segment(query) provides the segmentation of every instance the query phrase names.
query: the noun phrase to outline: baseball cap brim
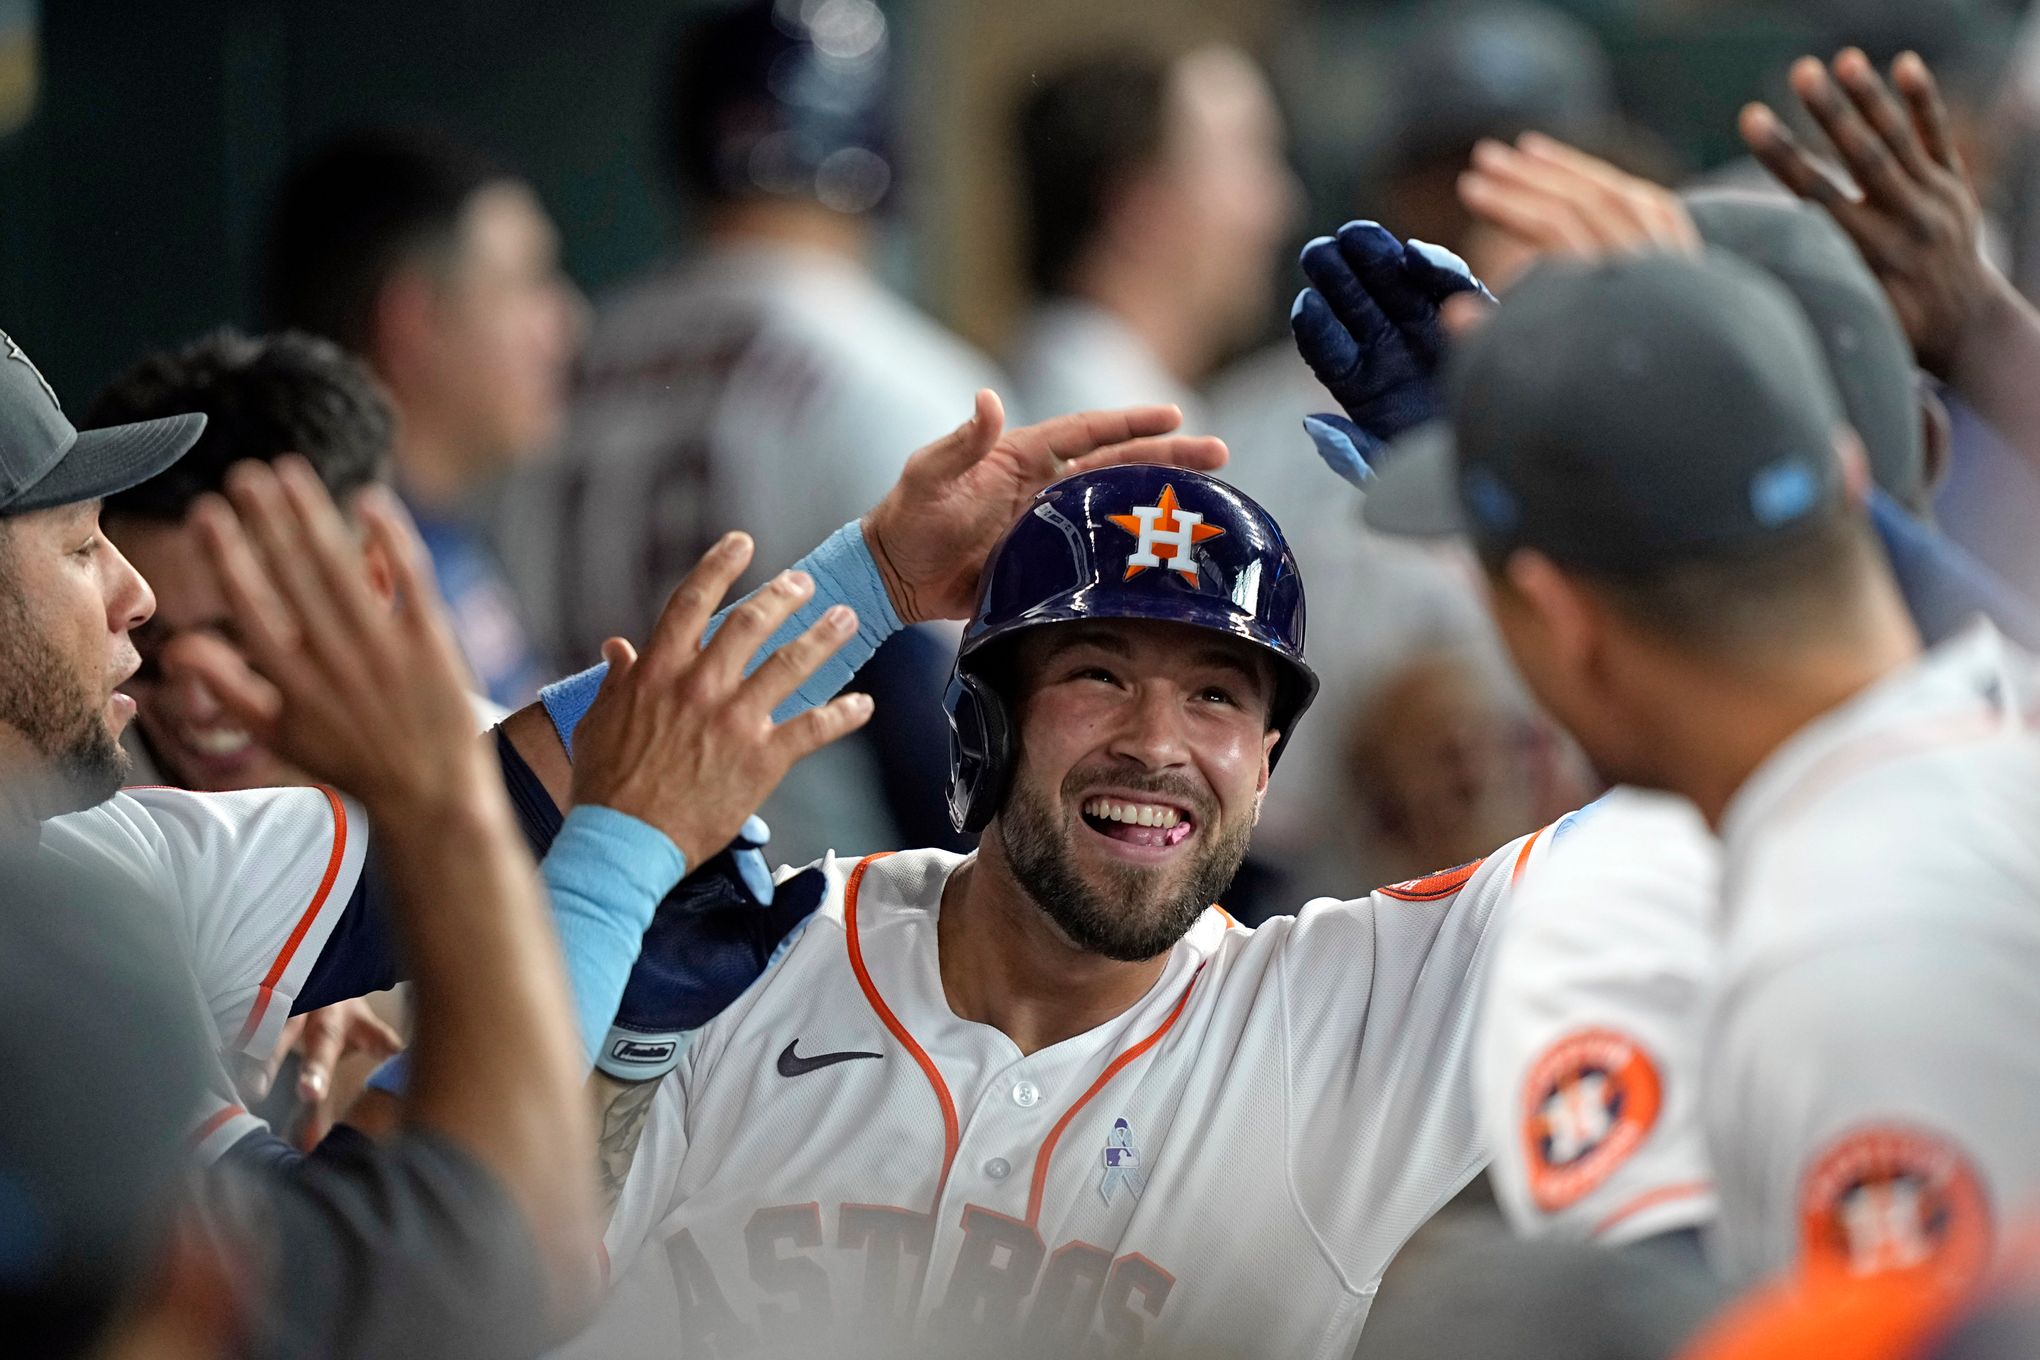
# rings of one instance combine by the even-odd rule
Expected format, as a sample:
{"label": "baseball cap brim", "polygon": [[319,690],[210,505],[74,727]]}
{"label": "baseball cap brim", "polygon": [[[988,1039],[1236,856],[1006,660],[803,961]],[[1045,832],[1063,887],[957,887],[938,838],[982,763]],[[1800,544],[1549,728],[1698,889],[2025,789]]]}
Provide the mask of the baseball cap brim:
{"label": "baseball cap brim", "polygon": [[1380,467],[1367,483],[1362,509],[1363,522],[1381,532],[1400,536],[1445,537],[1463,533],[1465,521],[1455,481],[1456,462],[1450,421],[1440,418],[1417,427],[1391,441],[1380,457]]}
{"label": "baseball cap brim", "polygon": [[166,469],[192,447],[206,426],[206,416],[194,412],[116,426],[80,431],[50,471],[0,508],[0,513],[17,514],[103,498],[130,488]]}

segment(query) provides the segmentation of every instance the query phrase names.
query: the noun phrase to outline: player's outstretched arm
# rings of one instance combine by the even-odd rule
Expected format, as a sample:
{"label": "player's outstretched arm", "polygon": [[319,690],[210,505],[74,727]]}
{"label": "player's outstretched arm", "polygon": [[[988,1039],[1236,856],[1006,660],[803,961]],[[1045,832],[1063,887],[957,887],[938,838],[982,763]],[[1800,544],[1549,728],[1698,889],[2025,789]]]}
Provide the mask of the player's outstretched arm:
{"label": "player's outstretched arm", "polygon": [[1837,151],[1846,180],[1816,161],[1768,106],[1752,103],[1741,112],[1740,132],[1756,158],[1791,191],[1825,209],[1849,236],[1884,286],[1924,368],[1940,377],[2030,457],[2040,458],[2040,402],[2029,376],[2040,368],[2040,316],[1987,260],[1981,248],[1982,209],[1952,136],[1949,117],[1930,69],[1915,53],[1904,53],[1893,63],[1889,85],[1860,49],[1839,53],[1829,67],[1812,56],[1800,59],[1789,74],[1794,94]]}
{"label": "player's outstretched arm", "polygon": [[[463,667],[415,533],[391,497],[364,492],[358,515],[398,575],[395,608],[381,607],[363,579],[360,550],[308,465],[290,458],[271,467],[244,464],[228,477],[232,505],[214,496],[193,511],[254,670],[222,646],[193,658],[234,716],[292,763],[354,795],[367,809],[393,892],[397,930],[412,972],[419,1016],[409,1121],[462,1149],[492,1175],[531,1228],[557,1309],[569,1314],[593,1285],[589,1248],[595,1233],[593,1181],[560,1168],[589,1165],[595,1146],[586,1107],[577,1097],[584,1069],[572,1025],[566,982],[537,876],[486,748],[474,738]],[[519,1053],[516,1064],[476,1063],[476,1053]]]}

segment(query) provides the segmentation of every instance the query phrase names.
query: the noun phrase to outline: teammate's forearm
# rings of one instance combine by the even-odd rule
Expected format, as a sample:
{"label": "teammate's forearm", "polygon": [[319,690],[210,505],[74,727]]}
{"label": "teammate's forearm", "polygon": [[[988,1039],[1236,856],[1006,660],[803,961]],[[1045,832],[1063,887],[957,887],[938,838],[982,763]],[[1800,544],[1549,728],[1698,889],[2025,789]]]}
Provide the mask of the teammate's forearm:
{"label": "teammate's forearm", "polygon": [[598,1216],[605,1225],[614,1212],[640,1144],[649,1113],[661,1081],[623,1082],[598,1070],[589,1077],[588,1090],[597,1123],[598,1193]]}
{"label": "teammate's forearm", "polygon": [[[814,624],[834,604],[848,605],[857,615],[857,632],[792,695],[775,710],[773,718],[780,722],[831,700],[882,644],[903,626],[891,602],[859,523],[853,520],[794,565],[812,577],[815,589],[809,601],[772,634],[748,665],[754,667]],[[540,699],[568,755],[572,754],[574,729],[587,711],[607,671],[604,663],[546,687]],[[713,637],[736,603],[720,611],[705,631],[704,640]],[[564,789],[554,795],[565,806]]]}
{"label": "teammate's forearm", "polygon": [[[463,806],[379,816],[371,809],[397,905],[398,934],[410,964],[417,1010],[407,1117],[458,1142],[495,1173],[526,1215],[548,1264],[562,1310],[576,1307],[589,1290],[589,1244],[595,1240],[593,1188],[588,1178],[562,1169],[587,1166],[594,1147],[588,1112],[576,1095],[585,1069],[575,1032],[565,976],[536,873],[506,804],[499,797],[476,795]],[[477,1061],[488,1053],[517,1055],[511,1063]]]}
{"label": "teammate's forearm", "polygon": [[2040,371],[2040,313],[2007,281],[1999,277],[1988,302],[1978,308],[1946,376],[1953,391],[2028,460],[2040,465],[2040,388],[2033,379]]}

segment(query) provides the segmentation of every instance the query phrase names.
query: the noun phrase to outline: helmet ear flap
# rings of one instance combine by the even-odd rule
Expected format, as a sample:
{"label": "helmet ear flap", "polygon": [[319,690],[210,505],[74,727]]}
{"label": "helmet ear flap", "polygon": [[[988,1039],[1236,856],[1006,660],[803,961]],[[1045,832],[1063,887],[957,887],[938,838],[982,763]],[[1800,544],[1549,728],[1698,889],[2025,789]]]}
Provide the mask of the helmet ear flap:
{"label": "helmet ear flap", "polygon": [[1010,718],[1005,702],[990,683],[960,667],[952,676],[944,701],[950,725],[950,765],[949,810],[952,824],[960,833],[980,832],[997,812],[1010,770]]}

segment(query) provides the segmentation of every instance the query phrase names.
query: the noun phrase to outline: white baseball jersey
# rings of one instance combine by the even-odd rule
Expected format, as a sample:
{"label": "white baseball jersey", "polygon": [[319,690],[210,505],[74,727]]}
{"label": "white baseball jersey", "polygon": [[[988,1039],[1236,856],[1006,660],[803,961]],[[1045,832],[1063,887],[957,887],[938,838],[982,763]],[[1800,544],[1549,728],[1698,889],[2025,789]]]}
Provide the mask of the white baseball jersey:
{"label": "white baseball jersey", "polygon": [[1674,796],[1621,787],[1553,826],[1551,851],[1517,888],[1499,936],[1475,1034],[1475,1099],[1497,1197],[1517,1233],[1621,1245],[1665,1232],[1706,1226],[1716,1214],[1713,1180],[1705,1152],[1700,1085],[1702,1033],[1716,970],[1715,920],[1720,887],[1720,850],[1696,808]]}
{"label": "white baseball jersey", "polygon": [[653,274],[604,303],[586,349],[561,457],[515,490],[508,513],[519,589],[551,644],[565,656],[591,658],[609,635],[642,636],[680,578],[722,533],[741,527],[756,540],[751,583],[788,565],[889,491],[910,453],[969,419],[978,388],[1005,386],[987,361],[880,285],[866,270],[831,254],[789,246],[724,247]]}
{"label": "white baseball jersey", "polygon": [[1741,1275],[1775,1270],[1797,1260],[1868,1272],[1922,1266],[1960,1278],[1975,1273],[2004,1233],[2040,1211],[2040,871],[2040,691],[2033,663],[1981,623],[1799,731],[1762,764],[1732,800],[1721,822],[1725,877],[1722,994],[1706,1040],[1707,1136],[1720,1190],[1724,1263]]}
{"label": "white baseball jersey", "polygon": [[208,794],[163,788],[132,788],[93,808],[42,823],[42,850],[134,887],[138,909],[169,909],[190,970],[192,988],[214,1024],[219,1056],[206,1108],[197,1113],[193,1137],[200,1159],[210,1161],[263,1124],[242,1107],[230,1076],[272,1055],[295,1000],[357,889],[366,849],[366,816],[358,804],[325,788],[311,787]]}
{"label": "white baseball jersey", "polygon": [[782,963],[699,1034],[660,1094],[605,1243],[617,1293],[574,1355],[712,1356],[806,1336],[884,1338],[914,1320],[928,1337],[1014,1338],[1041,1354],[1195,1348],[1346,1360],[1387,1263],[1410,1234],[1483,1164],[1469,1093],[1472,1010],[1487,956],[1487,927],[1517,873],[1542,852],[1532,835],[1477,863],[1350,901],[1320,900],[1250,931],[1213,907],[1174,948],[1148,996],[1098,1028],[1025,1056],[998,1028],[957,1019],[944,997],[936,948],[940,895],[961,857],[933,850],[819,864],[823,904]]}

